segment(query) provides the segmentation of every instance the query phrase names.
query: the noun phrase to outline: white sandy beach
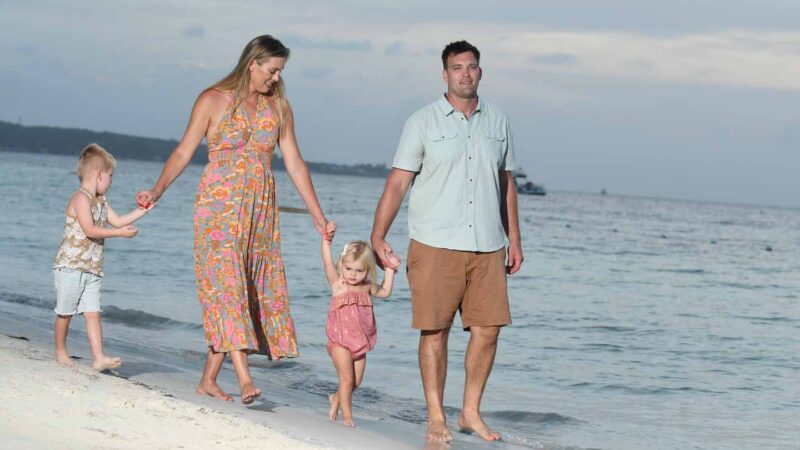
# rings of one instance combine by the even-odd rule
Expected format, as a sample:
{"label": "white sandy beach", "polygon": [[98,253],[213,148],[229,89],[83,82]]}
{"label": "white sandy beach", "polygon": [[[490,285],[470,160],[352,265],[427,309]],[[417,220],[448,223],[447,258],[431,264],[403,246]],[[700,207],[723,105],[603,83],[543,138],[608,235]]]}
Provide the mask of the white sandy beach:
{"label": "white sandy beach", "polygon": [[53,360],[49,350],[38,347],[28,341],[0,335],[0,396],[2,403],[0,410],[0,434],[3,448],[18,449],[70,448],[79,449],[97,448],[110,449],[176,448],[199,449],[233,448],[242,449],[300,449],[325,448],[286,436],[264,425],[179,399],[155,389],[120,378],[96,373],[82,363],[75,369],[59,366]]}

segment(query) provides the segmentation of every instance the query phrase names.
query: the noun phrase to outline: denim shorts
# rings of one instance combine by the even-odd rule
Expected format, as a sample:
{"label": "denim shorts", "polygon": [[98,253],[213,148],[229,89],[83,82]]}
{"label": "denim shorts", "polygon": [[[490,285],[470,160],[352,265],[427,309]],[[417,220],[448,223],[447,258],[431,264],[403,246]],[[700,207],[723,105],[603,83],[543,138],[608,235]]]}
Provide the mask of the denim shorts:
{"label": "denim shorts", "polygon": [[57,268],[53,270],[54,274],[54,281],[56,293],[56,302],[55,313],[64,316],[68,316],[90,312],[101,312],[100,301],[101,277],[94,274],[77,270],[66,268]]}

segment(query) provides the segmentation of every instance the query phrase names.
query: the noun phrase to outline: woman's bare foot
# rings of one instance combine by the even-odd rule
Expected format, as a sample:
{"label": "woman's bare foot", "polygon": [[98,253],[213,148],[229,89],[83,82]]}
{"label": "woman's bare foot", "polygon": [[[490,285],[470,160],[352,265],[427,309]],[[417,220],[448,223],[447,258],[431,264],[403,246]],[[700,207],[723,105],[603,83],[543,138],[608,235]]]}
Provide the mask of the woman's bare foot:
{"label": "woman's bare foot", "polygon": [[245,383],[241,388],[241,400],[243,404],[248,404],[253,403],[254,400],[261,395],[261,390],[257,388],[251,383]]}
{"label": "woman's bare foot", "polygon": [[329,419],[332,421],[336,421],[338,418],[339,406],[338,393],[333,393],[328,396],[330,404],[329,415]]}
{"label": "woman's bare foot", "polygon": [[473,432],[482,438],[487,441],[497,441],[501,439],[500,434],[489,428],[479,415],[472,416],[468,418],[462,413],[458,422],[459,427],[462,432]]}
{"label": "woman's bare foot", "polygon": [[427,439],[432,442],[444,443],[452,441],[452,434],[444,421],[429,421],[428,426]]}
{"label": "woman's bare foot", "polygon": [[227,401],[233,401],[233,398],[227,394],[213,381],[201,380],[196,389],[196,393],[200,395],[206,396],[210,396],[220,400]]}
{"label": "woman's bare foot", "polygon": [[343,414],[343,425],[344,425],[351,428],[355,428],[355,424],[353,420],[352,416],[347,416]]}
{"label": "woman's bare foot", "polygon": [[106,370],[115,369],[120,367],[122,363],[121,358],[117,357],[109,357],[104,355],[99,358],[95,359],[92,366],[94,370],[98,372],[102,372]]}
{"label": "woman's bare foot", "polygon": [[69,356],[66,352],[55,352],[55,359],[58,364],[71,368],[76,368],[76,364]]}

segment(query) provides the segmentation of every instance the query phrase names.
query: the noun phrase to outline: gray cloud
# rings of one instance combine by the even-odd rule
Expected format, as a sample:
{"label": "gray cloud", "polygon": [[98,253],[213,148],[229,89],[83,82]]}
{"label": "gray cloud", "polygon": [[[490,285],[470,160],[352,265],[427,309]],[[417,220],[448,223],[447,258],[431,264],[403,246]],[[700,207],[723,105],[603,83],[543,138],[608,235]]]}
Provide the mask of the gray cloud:
{"label": "gray cloud", "polygon": [[335,68],[325,67],[308,67],[301,70],[301,75],[307,78],[319,80],[331,77],[335,72]]}
{"label": "gray cloud", "polygon": [[372,43],[368,40],[345,40],[345,41],[330,39],[320,40],[297,35],[288,35],[281,39],[287,46],[297,48],[320,50],[351,51],[368,51],[372,49]]}
{"label": "gray cloud", "polygon": [[397,55],[401,55],[405,53],[404,48],[404,44],[400,42],[395,42],[385,47],[384,54],[388,56]]}
{"label": "gray cloud", "polygon": [[577,65],[579,62],[578,58],[573,55],[566,53],[549,53],[551,54],[535,55],[530,58],[533,62],[542,64],[562,66],[570,66]]}
{"label": "gray cloud", "polygon": [[189,38],[202,38],[206,36],[206,31],[204,27],[200,25],[194,25],[187,28],[183,31],[183,36]]}

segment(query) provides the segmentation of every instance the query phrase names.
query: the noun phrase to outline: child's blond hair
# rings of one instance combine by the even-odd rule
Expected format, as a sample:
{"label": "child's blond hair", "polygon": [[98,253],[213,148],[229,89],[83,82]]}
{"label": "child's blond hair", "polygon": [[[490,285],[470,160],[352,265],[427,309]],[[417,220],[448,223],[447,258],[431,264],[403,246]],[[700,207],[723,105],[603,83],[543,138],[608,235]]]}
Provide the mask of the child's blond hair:
{"label": "child's blond hair", "polygon": [[116,160],[108,151],[98,144],[92,142],[83,149],[77,163],[76,170],[79,180],[82,181],[86,175],[95,170],[113,171],[116,166]]}
{"label": "child's blond hair", "polygon": [[342,273],[344,261],[360,263],[366,271],[365,279],[371,284],[376,284],[376,264],[372,248],[365,241],[352,241],[345,245],[336,263],[338,273]]}

